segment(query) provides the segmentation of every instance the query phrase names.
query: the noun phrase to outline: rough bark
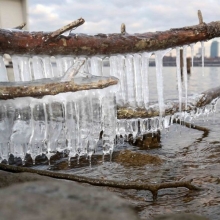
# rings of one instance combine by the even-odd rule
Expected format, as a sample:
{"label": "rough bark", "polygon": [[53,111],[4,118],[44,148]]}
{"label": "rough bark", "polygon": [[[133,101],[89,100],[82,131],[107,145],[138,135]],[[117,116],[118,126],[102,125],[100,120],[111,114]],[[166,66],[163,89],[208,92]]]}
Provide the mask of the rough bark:
{"label": "rough bark", "polygon": [[79,176],[72,174],[59,173],[43,170],[37,170],[25,167],[14,166],[2,164],[0,164],[0,169],[2,170],[14,172],[25,172],[36,173],[40,175],[47,176],[60,179],[65,179],[79,182],[83,183],[87,183],[92,185],[110,187],[125,189],[149,190],[152,194],[153,196],[153,200],[157,200],[157,194],[160,189],[171,188],[184,187],[189,189],[190,190],[197,190],[201,189],[197,187],[192,184],[192,180],[187,181],[183,181],[171,182],[154,184],[129,181],[120,181],[122,182],[117,181],[100,179],[96,179],[85,177]]}
{"label": "rough bark", "polygon": [[99,34],[95,35],[79,34],[71,34],[68,36],[59,35],[56,37],[52,37],[53,32],[48,33],[42,32],[36,32],[18,31],[2,29],[0,31],[0,47],[1,53],[14,54],[27,54],[66,55],[81,55],[90,56],[100,54],[104,55],[117,54],[136,53],[146,51],[153,51],[185,45],[200,41],[205,41],[220,36],[220,21],[216,21],[207,24],[203,22],[202,24],[186,27],[171,29],[166,31],[160,32],[136,34],[119,33],[111,34]]}
{"label": "rough bark", "polygon": [[[159,116],[159,108],[157,104],[155,104],[146,109],[137,108],[137,109],[126,107],[118,107],[117,114],[118,119],[122,119],[141,118],[146,118]],[[205,106],[209,104],[215,99],[219,97],[220,97],[220,87],[216,87],[205,91],[196,97],[191,101],[188,102],[188,106],[185,110],[185,105],[183,102],[182,106],[182,110],[189,111],[195,110],[196,108],[200,108]],[[179,112],[179,103],[177,102],[173,102],[165,105],[165,115],[172,115],[175,113]]]}
{"label": "rough bark", "polygon": [[1,82],[0,85],[0,99],[5,99],[3,100],[19,97],[24,97],[28,96],[33,97],[41,97],[47,95],[55,95],[59,93],[68,92],[74,92],[82,90],[97,89],[101,89],[118,83],[118,79],[114,77],[102,77],[94,76],[90,78],[76,78],[70,81],[64,82],[62,82],[60,78],[52,79],[47,79],[37,80],[29,82],[18,82],[14,83],[10,82]]}

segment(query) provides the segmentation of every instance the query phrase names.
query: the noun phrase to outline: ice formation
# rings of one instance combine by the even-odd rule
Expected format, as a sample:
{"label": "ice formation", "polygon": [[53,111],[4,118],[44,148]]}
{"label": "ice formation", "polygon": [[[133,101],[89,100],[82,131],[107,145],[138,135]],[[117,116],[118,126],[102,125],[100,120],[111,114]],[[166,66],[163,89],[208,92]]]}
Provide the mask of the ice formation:
{"label": "ice formation", "polygon": [[[46,96],[40,99],[27,97],[4,101],[0,99],[0,161],[4,160],[8,160],[10,154],[21,158],[24,162],[26,153],[31,154],[34,164],[36,156],[44,154],[50,159],[57,151],[61,152],[64,151],[68,152],[69,160],[73,157],[79,157],[87,155],[91,164],[91,156],[98,150],[97,146],[101,146],[103,154],[112,154],[115,145],[121,144],[132,135],[133,140],[148,133],[155,133],[159,130],[166,129],[167,131],[172,124],[174,119],[179,119],[183,122],[187,118],[191,120],[202,114],[208,114],[216,109],[213,103],[203,108],[190,112],[182,112],[183,93],[182,89],[180,63],[180,47],[176,48],[177,57],[176,61],[177,71],[176,73],[179,103],[179,112],[174,115],[165,115],[165,110],[163,86],[163,57],[170,49],[150,53],[145,52],[141,53],[121,55],[113,55],[109,57],[110,70],[109,74],[103,71],[103,65],[105,57],[95,56],[90,58],[86,57],[60,56],[53,57],[36,55],[32,57],[17,55],[12,56],[15,81],[28,81],[46,78],[51,78],[55,77],[63,81],[67,81],[79,77],[85,77],[89,78],[93,75],[100,76],[114,76],[118,78],[119,82],[117,86],[111,86],[107,88],[94,90],[63,93],[53,96]],[[158,96],[158,103],[160,115],[156,117],[141,119],[117,119],[116,107],[121,106],[135,108],[148,108],[150,95],[149,88],[149,76],[148,72],[149,62],[152,53],[156,54],[155,55],[157,88]],[[185,108],[188,101],[186,59],[186,52],[187,46],[183,46],[183,71],[185,102]],[[1,55],[0,58],[0,82],[8,81],[7,72]],[[103,131],[102,137],[100,140],[100,132]],[[193,56],[193,45],[191,45],[191,50]]]}

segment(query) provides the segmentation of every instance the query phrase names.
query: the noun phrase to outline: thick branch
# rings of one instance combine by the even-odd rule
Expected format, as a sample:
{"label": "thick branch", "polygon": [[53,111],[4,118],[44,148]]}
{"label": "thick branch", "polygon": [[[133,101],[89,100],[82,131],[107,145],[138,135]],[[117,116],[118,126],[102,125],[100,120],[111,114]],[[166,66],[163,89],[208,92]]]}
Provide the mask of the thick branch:
{"label": "thick branch", "polygon": [[2,53],[13,54],[28,54],[67,55],[85,55],[90,56],[100,54],[107,55],[120,53],[121,54],[142,52],[145,51],[153,51],[185,45],[201,41],[205,41],[220,36],[220,21],[216,21],[208,24],[203,23],[198,25],[187,27],[173,29],[166,31],[160,32],[137,34],[129,35],[131,34],[99,34],[94,36],[83,34],[71,34],[67,36],[60,35],[57,37],[50,38],[55,33],[33,32],[17,31],[1,29],[0,32],[0,49]]}
{"label": "thick branch", "polygon": [[127,182],[129,181],[121,182],[111,180],[97,179],[79,176],[72,174],[58,173],[49,171],[41,170],[37,170],[25,167],[14,166],[2,164],[0,164],[0,169],[2,170],[14,172],[26,172],[35,173],[40,175],[47,176],[60,179],[65,179],[89,184],[99,186],[113,187],[115,188],[128,189],[147,190],[151,191],[154,201],[155,199],[156,201],[157,197],[158,190],[167,188],[171,188],[184,187],[189,189],[190,190],[199,190],[199,188],[191,184],[192,180],[188,181],[169,182],[165,183],[154,184],[135,182]]}
{"label": "thick branch", "polygon": [[59,93],[68,92],[73,92],[81,90],[97,89],[101,89],[118,83],[118,79],[114,77],[102,77],[94,76],[90,78],[76,78],[73,80],[69,81],[61,82],[61,78],[51,79],[45,79],[28,82],[19,82],[13,83],[9,82],[0,82],[0,99],[10,99],[18,97],[24,97],[28,96],[35,97],[41,97],[47,95],[55,95]]}
{"label": "thick branch", "polygon": [[[127,107],[119,107],[117,111],[117,115],[118,119],[122,119],[124,118],[128,119],[133,118],[147,118],[152,117],[159,116],[159,108],[157,104],[151,106],[147,109],[135,109]],[[202,93],[196,97],[190,102],[189,100],[188,105],[186,110],[185,108],[185,104],[182,104],[182,110],[191,111],[196,109],[197,108],[203,107],[209,104],[215,99],[219,97],[220,97],[220,87],[216,87],[208,90]],[[179,112],[179,103],[177,102],[172,102],[174,103],[169,103],[165,105],[165,115],[172,115],[175,113]]]}

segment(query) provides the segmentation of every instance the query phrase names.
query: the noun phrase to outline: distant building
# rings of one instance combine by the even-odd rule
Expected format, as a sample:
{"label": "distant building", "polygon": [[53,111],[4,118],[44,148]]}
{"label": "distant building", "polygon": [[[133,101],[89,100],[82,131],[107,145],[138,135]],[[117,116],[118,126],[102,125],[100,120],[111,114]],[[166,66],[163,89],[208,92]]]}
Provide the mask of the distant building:
{"label": "distant building", "polygon": [[219,45],[220,44],[216,41],[214,41],[211,43],[210,52],[210,57],[213,58],[218,57]]}
{"label": "distant building", "polygon": [[0,0],[0,28],[12,28],[21,25],[22,23],[26,23],[26,27],[23,29],[28,29],[27,8],[28,0]]}

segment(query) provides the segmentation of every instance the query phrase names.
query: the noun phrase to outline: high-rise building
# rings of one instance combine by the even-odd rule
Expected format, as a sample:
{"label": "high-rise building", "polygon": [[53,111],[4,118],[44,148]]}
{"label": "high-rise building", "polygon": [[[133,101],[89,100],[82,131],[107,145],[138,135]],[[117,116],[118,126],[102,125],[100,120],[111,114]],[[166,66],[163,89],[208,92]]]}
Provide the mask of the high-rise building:
{"label": "high-rise building", "polygon": [[211,44],[210,51],[210,57],[215,58],[216,56],[217,58],[219,54],[218,50],[219,52],[219,43],[217,41],[213,41]]}
{"label": "high-rise building", "polygon": [[26,27],[23,29],[28,29],[27,8],[28,0],[0,0],[0,28],[12,28],[21,25],[22,23],[26,23]]}

